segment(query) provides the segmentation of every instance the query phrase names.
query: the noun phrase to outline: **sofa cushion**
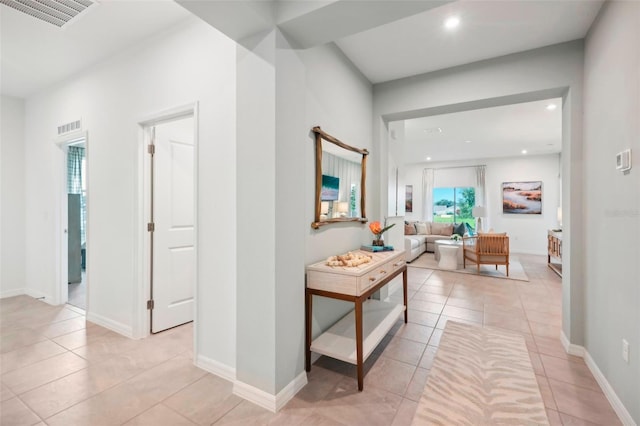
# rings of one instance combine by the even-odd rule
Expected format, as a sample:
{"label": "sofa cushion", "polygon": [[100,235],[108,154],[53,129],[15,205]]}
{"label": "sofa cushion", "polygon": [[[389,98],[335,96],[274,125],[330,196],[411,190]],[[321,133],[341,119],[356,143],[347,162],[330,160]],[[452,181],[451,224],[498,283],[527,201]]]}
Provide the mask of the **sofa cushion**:
{"label": "sofa cushion", "polygon": [[416,233],[420,235],[424,235],[428,234],[428,231],[427,226],[425,222],[416,222],[415,225],[416,229]]}
{"label": "sofa cushion", "polygon": [[420,245],[420,240],[410,238],[406,240],[409,242],[409,248],[412,250],[418,248]]}
{"label": "sofa cushion", "polygon": [[451,236],[453,232],[453,225],[448,223],[441,223],[433,222],[435,223],[431,223],[431,234],[436,235]]}
{"label": "sofa cushion", "polygon": [[465,223],[461,223],[456,225],[455,225],[453,229],[452,234],[456,234],[463,237],[466,231]]}
{"label": "sofa cushion", "polygon": [[405,239],[409,239],[413,241],[417,241],[419,245],[424,244],[425,244],[427,240],[427,236],[425,235],[413,235],[409,236],[405,236]]}
{"label": "sofa cushion", "polygon": [[416,230],[414,225],[412,224],[405,224],[404,227],[404,234],[407,235],[414,235],[416,234]]}

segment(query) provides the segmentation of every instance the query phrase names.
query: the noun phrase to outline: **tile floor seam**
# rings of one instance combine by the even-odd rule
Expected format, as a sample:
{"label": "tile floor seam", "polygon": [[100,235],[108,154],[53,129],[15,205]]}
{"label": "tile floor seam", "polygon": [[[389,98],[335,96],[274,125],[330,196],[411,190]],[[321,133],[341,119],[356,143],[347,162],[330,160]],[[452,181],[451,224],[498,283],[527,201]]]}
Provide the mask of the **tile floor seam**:
{"label": "tile floor seam", "polygon": [[574,386],[583,390],[599,393],[606,396],[599,383],[595,382],[597,384],[598,388],[597,390],[591,387],[582,386],[582,385],[571,382],[566,381],[561,379],[557,377],[548,377],[548,379],[555,380],[555,381]]}
{"label": "tile floor seam", "polygon": [[[42,361],[46,361],[47,360],[63,353],[65,352],[61,352],[59,353],[53,354],[44,358],[38,360],[34,362],[27,364],[21,366],[13,369],[2,372],[0,376],[4,376],[5,374],[13,372],[22,368],[30,366]],[[41,343],[43,342],[39,342],[37,343]]]}
{"label": "tile floor seam", "polygon": [[[104,389],[101,391],[91,395],[79,401],[77,401],[71,405],[61,410],[56,413],[49,416],[44,419],[45,423],[49,419],[63,412],[71,409],[77,405],[85,402],[89,400],[97,397],[102,394],[135,378],[136,377],[145,373],[163,363],[171,360],[181,355],[177,355],[161,363],[157,364],[142,371],[120,382],[116,383],[109,387]],[[166,399],[174,395],[175,393],[168,396],[164,399],[155,404],[150,408],[161,403]],[[127,420],[120,424],[123,424],[127,422],[141,414],[142,412]],[[201,378],[199,378],[194,381],[186,385],[188,386],[192,384]],[[185,388],[181,388],[176,392],[178,392]]]}
{"label": "tile floor seam", "polygon": [[[209,424],[212,425],[213,425],[222,419],[230,412],[234,409],[244,401],[244,399],[242,399],[239,401],[230,408],[227,410],[214,421],[211,423]],[[200,424],[196,422],[195,422],[193,423]]]}
{"label": "tile floor seam", "polygon": [[[111,385],[105,388],[99,392],[89,395],[85,398],[79,400],[55,413],[48,416],[45,420],[55,416],[60,413],[64,411],[68,410],[77,405],[100,395],[116,387],[121,385],[126,382],[135,378],[140,375],[145,373],[163,363],[171,360],[176,357],[181,356],[178,354],[173,357],[166,360],[160,363],[155,364],[137,373]],[[69,374],[53,381],[42,385],[43,386],[61,379],[81,371],[88,368],[92,365],[90,365],[85,368]],[[40,386],[26,392],[30,392],[37,389],[41,387]],[[92,366],[100,365],[102,363],[97,363]],[[31,410],[35,413],[33,409]]]}
{"label": "tile floor seam", "polygon": [[41,422],[45,422],[45,418],[44,418],[37,413],[26,401],[19,397],[19,395],[15,395],[15,397],[19,399],[35,416],[39,418]]}
{"label": "tile floor seam", "polygon": [[199,423],[194,421],[175,410],[171,407],[163,403],[167,399],[165,399],[148,408],[148,409],[120,423],[120,425],[124,425],[129,422],[136,418],[141,416],[150,411],[156,407],[160,405],[171,411],[181,417],[193,424],[197,425],[201,424]]}

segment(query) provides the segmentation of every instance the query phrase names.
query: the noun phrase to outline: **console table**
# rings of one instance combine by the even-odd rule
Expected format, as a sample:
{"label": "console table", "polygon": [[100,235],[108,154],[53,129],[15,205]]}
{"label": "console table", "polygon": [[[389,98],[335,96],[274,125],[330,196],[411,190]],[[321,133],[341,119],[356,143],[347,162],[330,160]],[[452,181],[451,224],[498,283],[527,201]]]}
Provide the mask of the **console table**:
{"label": "console table", "polygon": [[[404,251],[395,251],[371,253],[358,251],[358,253],[371,256],[372,261],[357,267],[331,267],[322,262],[307,266],[305,307],[306,335],[305,357],[307,373],[311,368],[311,351],[357,365],[358,390],[363,391],[363,364],[404,311],[405,324],[408,318],[407,309],[407,267],[405,263]],[[314,295],[346,301],[354,303],[356,309],[346,315],[329,329],[312,341],[312,311]],[[403,275],[403,305],[369,299],[371,295],[402,273]]]}
{"label": "console table", "polygon": [[[562,276],[562,231],[548,230],[548,266],[555,272],[560,276]],[[554,259],[560,260],[560,263],[554,262]]]}

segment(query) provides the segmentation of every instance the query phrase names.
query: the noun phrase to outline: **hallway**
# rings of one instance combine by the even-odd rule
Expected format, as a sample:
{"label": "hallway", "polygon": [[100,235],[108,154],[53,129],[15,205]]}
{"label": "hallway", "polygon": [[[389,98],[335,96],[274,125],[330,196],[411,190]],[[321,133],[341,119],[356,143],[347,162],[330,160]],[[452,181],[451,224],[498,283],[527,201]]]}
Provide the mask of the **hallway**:
{"label": "hallway", "polygon": [[20,425],[221,425],[410,425],[446,321],[455,320],[502,328],[524,334],[551,424],[614,425],[620,422],[583,360],[566,354],[559,341],[561,284],[559,278],[547,268],[545,257],[518,255],[531,282],[521,282],[409,267],[409,325],[398,322],[367,361],[364,392],[357,392],[354,366],[322,356],[312,367],[307,385],[276,415],[232,394],[232,383],[193,366],[193,325],[189,324],[140,340],[132,340],[86,321],[82,313],[69,305],[54,307],[27,296],[0,299],[1,425]]}

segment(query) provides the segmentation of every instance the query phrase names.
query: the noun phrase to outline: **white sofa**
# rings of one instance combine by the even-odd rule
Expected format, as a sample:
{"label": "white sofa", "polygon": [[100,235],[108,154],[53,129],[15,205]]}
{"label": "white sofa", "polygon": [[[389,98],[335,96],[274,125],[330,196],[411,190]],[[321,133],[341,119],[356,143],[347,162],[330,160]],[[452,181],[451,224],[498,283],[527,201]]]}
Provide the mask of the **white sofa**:
{"label": "white sofa", "polygon": [[[407,262],[411,262],[425,252],[434,252],[435,248],[435,240],[450,239],[454,229],[454,224],[423,222],[411,222],[405,224],[405,258]],[[412,226],[416,233],[412,235],[406,235],[410,231]]]}

